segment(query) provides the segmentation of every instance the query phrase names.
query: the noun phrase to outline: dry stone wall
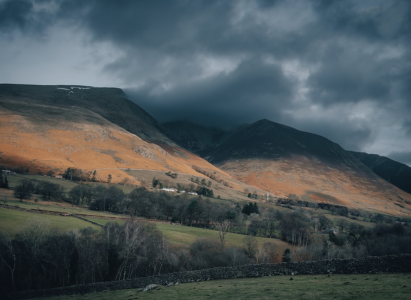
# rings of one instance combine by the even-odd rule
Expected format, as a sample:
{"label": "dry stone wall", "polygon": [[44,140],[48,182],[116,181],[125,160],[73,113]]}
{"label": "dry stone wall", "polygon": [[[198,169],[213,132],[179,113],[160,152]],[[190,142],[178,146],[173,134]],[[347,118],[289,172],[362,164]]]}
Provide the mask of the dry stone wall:
{"label": "dry stone wall", "polygon": [[37,297],[46,297],[60,295],[72,295],[111,290],[130,289],[142,288],[151,284],[166,285],[170,285],[178,283],[198,282],[212,280],[284,275],[345,274],[359,274],[380,273],[411,272],[411,254],[396,255],[375,257],[368,257],[359,259],[339,260],[334,260],[309,262],[271,264],[250,265],[231,267],[221,267],[194,271],[173,273],[122,281],[107,282],[58,288],[43,290],[19,292],[13,295],[7,295],[5,299],[25,299]]}

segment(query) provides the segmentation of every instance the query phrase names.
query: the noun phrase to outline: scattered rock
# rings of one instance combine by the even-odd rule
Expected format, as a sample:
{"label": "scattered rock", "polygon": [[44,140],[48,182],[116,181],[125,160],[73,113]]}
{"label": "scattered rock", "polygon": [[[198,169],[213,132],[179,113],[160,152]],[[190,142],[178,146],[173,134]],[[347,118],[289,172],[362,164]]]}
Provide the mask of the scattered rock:
{"label": "scattered rock", "polygon": [[153,289],[157,287],[160,287],[160,285],[156,284],[149,284],[151,285],[147,285],[143,290],[143,292],[152,290]]}

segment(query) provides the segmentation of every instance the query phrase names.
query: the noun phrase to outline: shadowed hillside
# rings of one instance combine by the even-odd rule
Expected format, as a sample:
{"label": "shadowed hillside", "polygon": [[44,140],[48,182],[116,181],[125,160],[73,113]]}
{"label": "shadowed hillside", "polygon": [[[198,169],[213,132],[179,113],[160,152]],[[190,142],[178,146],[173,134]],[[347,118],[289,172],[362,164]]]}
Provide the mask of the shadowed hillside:
{"label": "shadowed hillside", "polygon": [[358,152],[349,151],[352,155],[372,170],[379,176],[406,192],[411,194],[411,168],[404,164],[395,161],[386,157],[381,156],[374,154],[370,154]]}
{"label": "shadowed hillside", "polygon": [[162,124],[172,138],[177,143],[186,149],[203,157],[206,154],[211,150],[224,139],[227,137],[227,132],[221,129],[217,128],[207,128],[200,125],[191,123],[186,121],[176,121],[172,122],[169,122]]}
{"label": "shadowed hillside", "polygon": [[178,121],[168,122],[162,124],[172,140],[184,148],[206,159],[211,151],[221,143],[225,141],[238,131],[248,126],[248,124],[244,124],[233,129],[229,130],[225,130],[214,127],[208,127],[193,123],[183,120]]}

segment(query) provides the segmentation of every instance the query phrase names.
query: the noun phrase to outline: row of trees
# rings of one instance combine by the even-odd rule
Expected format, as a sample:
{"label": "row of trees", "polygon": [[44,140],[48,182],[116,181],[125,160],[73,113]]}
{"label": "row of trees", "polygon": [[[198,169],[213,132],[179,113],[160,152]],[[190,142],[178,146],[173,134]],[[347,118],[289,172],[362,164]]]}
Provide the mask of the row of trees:
{"label": "row of trees", "polygon": [[14,187],[14,196],[20,200],[26,199],[30,198],[32,194],[36,194],[41,196],[45,200],[60,200],[63,196],[64,189],[61,185],[43,181],[38,181],[23,179]]}

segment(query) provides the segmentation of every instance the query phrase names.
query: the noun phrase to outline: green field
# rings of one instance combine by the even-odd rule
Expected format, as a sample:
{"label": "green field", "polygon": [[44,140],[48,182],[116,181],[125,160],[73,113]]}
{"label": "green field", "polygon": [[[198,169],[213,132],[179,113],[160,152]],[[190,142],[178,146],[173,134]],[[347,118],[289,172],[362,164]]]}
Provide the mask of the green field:
{"label": "green field", "polygon": [[411,299],[411,274],[373,274],[369,275],[334,275],[330,277],[324,275],[294,276],[292,281],[289,276],[281,276],[210,281],[194,283],[181,284],[169,287],[162,287],[146,292],[139,292],[134,289],[102,292],[79,295],[51,297],[42,299],[63,300],[74,299],[90,300],[139,299],[143,300],[160,299],[198,300],[203,299],[298,299],[376,299]]}
{"label": "green field", "polygon": [[[0,229],[14,235],[27,223],[30,218],[38,218],[43,219],[50,223],[50,227],[56,227],[60,230],[65,231],[72,229],[79,229],[89,227],[96,229],[101,230],[101,227],[77,218],[54,215],[50,215],[33,213],[4,208],[0,208]],[[173,243],[178,244],[188,245],[195,241],[197,237],[204,237],[214,239],[219,241],[219,237],[218,232],[214,230],[170,224],[165,223],[156,223],[157,228],[163,233],[167,240]],[[240,234],[228,233],[226,236],[226,245],[229,247],[233,246],[242,247],[242,241],[245,236]],[[275,244],[278,248],[278,252],[282,253],[285,249],[291,247],[287,243],[283,242],[278,239],[273,239],[257,237],[258,243],[270,242]],[[75,210],[74,213],[84,213],[92,215],[102,215],[105,213],[86,210]],[[89,220],[102,225],[104,225],[112,220],[89,218],[85,218]],[[50,210],[73,213],[72,209],[65,209],[54,206],[49,206]],[[45,209],[35,204],[27,204],[21,205],[21,203],[15,203],[24,208],[38,208]],[[124,224],[125,220],[118,220],[117,223]]]}
{"label": "green field", "polygon": [[63,186],[66,192],[68,191],[77,185],[78,184],[69,180],[56,178],[47,176],[37,175],[23,174],[19,174],[17,175],[11,175],[7,176],[8,182],[9,182],[9,186],[12,188],[17,185],[20,180],[25,179],[43,181],[49,182]]}
{"label": "green field", "polygon": [[40,214],[31,213],[27,212],[14,210],[10,209],[0,208],[0,231],[4,230],[5,231],[13,235],[19,232],[20,229],[34,218],[38,218],[47,222],[49,222],[49,227],[55,227],[59,230],[64,231],[68,231],[74,229],[80,229],[88,227],[91,227],[95,229],[100,229],[100,227],[74,217],[68,217]]}
{"label": "green field", "polygon": [[[174,225],[162,223],[157,223],[157,228],[160,229],[168,240],[174,243],[184,244],[188,245],[195,241],[196,237],[202,237],[211,238],[220,241],[218,231],[193,227],[186,226]],[[226,238],[226,244],[228,247],[235,246],[240,247],[244,247],[242,242],[245,236],[246,235],[242,235],[233,233],[227,233]],[[273,239],[257,237],[256,239],[259,243],[270,242],[274,243],[278,248],[278,253],[283,253],[286,248],[290,248],[290,245],[278,239]]]}
{"label": "green field", "polygon": [[[13,206],[16,206],[27,209],[37,209],[41,210],[59,212],[63,213],[76,214],[81,214],[101,216],[111,217],[116,216],[120,216],[118,215],[113,213],[100,211],[88,210],[87,208],[76,206],[72,206],[65,203],[42,201],[35,202],[31,201],[26,201],[24,200],[21,202],[17,200],[8,200],[5,204]],[[126,216],[121,216],[122,217],[128,217]],[[0,203],[2,203],[1,198]]]}

